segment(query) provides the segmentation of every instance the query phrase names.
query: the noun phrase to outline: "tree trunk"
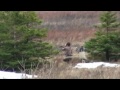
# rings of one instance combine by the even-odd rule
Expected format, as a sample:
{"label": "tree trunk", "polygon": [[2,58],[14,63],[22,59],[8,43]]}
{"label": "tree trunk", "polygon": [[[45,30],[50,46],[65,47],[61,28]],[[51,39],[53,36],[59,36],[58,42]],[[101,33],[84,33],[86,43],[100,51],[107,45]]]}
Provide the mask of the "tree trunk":
{"label": "tree trunk", "polygon": [[109,50],[106,50],[106,61],[109,61],[110,59],[110,55]]}

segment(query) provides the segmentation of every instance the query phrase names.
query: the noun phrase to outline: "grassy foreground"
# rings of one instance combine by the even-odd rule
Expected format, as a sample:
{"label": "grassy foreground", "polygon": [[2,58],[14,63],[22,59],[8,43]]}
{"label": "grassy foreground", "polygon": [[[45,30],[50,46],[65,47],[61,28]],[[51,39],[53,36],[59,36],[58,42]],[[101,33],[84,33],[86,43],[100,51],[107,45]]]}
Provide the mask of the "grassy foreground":
{"label": "grassy foreground", "polygon": [[35,73],[39,76],[35,79],[120,79],[120,68],[111,68],[99,67],[95,69],[78,69],[72,68],[74,67],[70,64],[62,63],[59,65],[59,67],[55,65],[50,65],[52,66],[48,69],[45,69],[45,67],[39,70],[38,69]]}

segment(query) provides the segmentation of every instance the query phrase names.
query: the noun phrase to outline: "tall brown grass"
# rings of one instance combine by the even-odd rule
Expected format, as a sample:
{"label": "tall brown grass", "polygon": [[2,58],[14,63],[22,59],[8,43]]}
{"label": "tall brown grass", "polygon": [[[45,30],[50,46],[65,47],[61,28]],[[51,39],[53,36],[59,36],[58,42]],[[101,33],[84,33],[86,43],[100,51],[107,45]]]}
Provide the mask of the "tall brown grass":
{"label": "tall brown grass", "polygon": [[48,30],[47,38],[46,36],[45,40],[51,43],[53,43],[59,45],[63,45],[67,42],[69,41],[70,42],[73,44],[80,44],[84,43],[84,42],[89,40],[90,38],[94,37],[95,30],[87,30],[83,31],[75,30],[62,31],[56,30],[50,30],[49,32]]}
{"label": "tall brown grass", "polygon": [[[31,74],[39,76],[38,77],[34,79],[120,79],[120,67],[104,67],[100,66],[94,69],[89,69],[85,68],[81,69],[74,68],[74,66],[80,61],[78,61],[74,63],[73,62],[73,61],[69,63],[63,62],[63,59],[60,55],[58,59],[57,55],[55,59],[54,57],[53,63],[52,61],[51,63],[48,67],[46,64],[43,68],[39,69],[38,67],[36,70],[31,71]],[[119,62],[118,64],[120,64]]]}
{"label": "tall brown grass", "polygon": [[[39,14],[40,18],[42,18],[43,22],[42,27],[48,28],[48,33],[46,38],[43,39],[55,45],[62,45],[67,44],[65,43],[69,41],[73,44],[85,44],[83,43],[93,37],[96,31],[96,30],[93,25],[99,23],[99,17],[102,12],[103,11],[40,11]],[[120,79],[120,68],[105,68],[101,67],[94,69],[76,69],[72,67],[74,67],[76,63],[74,64],[68,64],[62,61],[62,57],[61,55],[57,55],[56,58],[55,62],[51,64],[49,68],[46,68],[46,66],[41,69],[38,70],[38,69],[34,71],[34,75],[35,74],[39,75],[37,79]],[[117,12],[118,20],[120,20],[120,13],[118,10]]]}
{"label": "tall brown grass", "polygon": [[37,71],[36,74],[39,76],[35,79],[120,79],[120,68],[114,68],[106,67],[108,68],[103,67],[99,67],[95,69],[77,69],[73,68],[73,66],[69,64],[63,63],[60,67],[56,67],[54,64],[52,67],[48,69],[43,68]]}

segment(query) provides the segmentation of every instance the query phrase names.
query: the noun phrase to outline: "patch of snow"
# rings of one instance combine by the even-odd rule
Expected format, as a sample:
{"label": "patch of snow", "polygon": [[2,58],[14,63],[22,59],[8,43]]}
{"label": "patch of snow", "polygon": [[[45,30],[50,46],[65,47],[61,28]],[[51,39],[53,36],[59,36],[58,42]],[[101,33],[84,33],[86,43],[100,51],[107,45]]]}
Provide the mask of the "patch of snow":
{"label": "patch of snow", "polygon": [[100,66],[107,67],[120,67],[120,65],[118,64],[114,64],[102,62],[95,62],[91,63],[79,63],[73,68],[89,68],[87,69],[92,68],[96,68]]}
{"label": "patch of snow", "polygon": [[20,79],[31,78],[38,77],[35,75],[31,75],[23,73],[18,73],[12,72],[0,71],[0,79]]}
{"label": "patch of snow", "polygon": [[105,63],[104,67],[120,67],[120,65],[119,64],[115,64]]}

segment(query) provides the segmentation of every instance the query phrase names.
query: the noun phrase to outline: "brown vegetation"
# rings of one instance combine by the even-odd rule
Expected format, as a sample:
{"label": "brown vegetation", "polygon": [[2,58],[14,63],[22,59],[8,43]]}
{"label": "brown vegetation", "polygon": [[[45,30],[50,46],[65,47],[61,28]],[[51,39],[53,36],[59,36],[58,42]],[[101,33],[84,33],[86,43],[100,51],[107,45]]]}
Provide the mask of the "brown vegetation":
{"label": "brown vegetation", "polygon": [[37,71],[36,73],[38,76],[37,80],[38,79],[119,79],[120,77],[120,68],[109,68],[99,67],[95,69],[77,69],[73,68],[69,63],[69,65],[65,63],[60,66],[62,67],[57,68],[59,67],[56,67],[52,66],[52,67],[48,69],[44,69],[44,68]]}
{"label": "brown vegetation", "polygon": [[[52,43],[57,44],[64,44],[68,41],[69,41],[76,44],[76,43],[81,44],[79,43],[84,43],[85,41],[91,39],[89,38],[94,37],[94,34],[96,30],[94,27],[95,24],[99,23],[99,18],[100,14],[104,11],[39,11],[38,13],[40,18],[44,21],[43,22],[41,26],[42,27],[48,28],[48,32],[49,31],[47,36],[45,40],[46,40]],[[118,21],[120,18],[120,12],[117,11]]]}
{"label": "brown vegetation", "polygon": [[[40,11],[39,14],[40,18],[42,18],[44,22],[43,21],[42,27],[48,28],[48,34],[46,38],[43,40],[45,40],[53,44],[60,45],[64,45],[69,41],[73,44],[71,45],[79,44],[79,45],[84,43],[86,41],[93,37],[95,32],[94,24],[99,23],[99,15],[103,12],[101,11]],[[35,72],[38,76],[39,79],[119,79],[120,77],[120,68],[105,68],[101,67],[94,69],[77,69],[73,68],[73,64],[68,64],[62,61],[63,58],[62,55],[57,55],[59,56],[56,56],[54,60],[55,60],[50,67],[51,68],[46,69],[46,67],[44,67],[36,72]],[[120,12],[116,12],[119,17],[120,15]],[[117,19],[119,20],[120,17]]]}

